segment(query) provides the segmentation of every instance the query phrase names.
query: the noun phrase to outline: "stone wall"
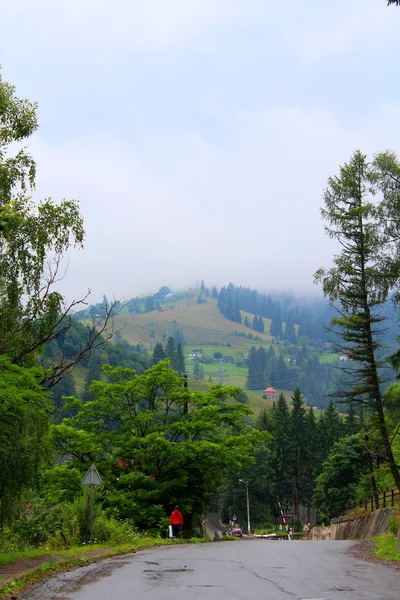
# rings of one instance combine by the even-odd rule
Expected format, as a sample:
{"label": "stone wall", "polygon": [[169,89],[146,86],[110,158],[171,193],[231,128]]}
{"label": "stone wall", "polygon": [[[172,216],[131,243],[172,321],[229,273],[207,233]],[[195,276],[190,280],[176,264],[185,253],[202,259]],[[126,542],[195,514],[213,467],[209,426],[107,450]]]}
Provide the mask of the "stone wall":
{"label": "stone wall", "polygon": [[334,540],[357,539],[363,539],[374,536],[386,531],[390,519],[398,515],[398,508],[382,508],[367,514],[347,516],[332,520],[330,526],[324,527],[313,527],[308,535],[308,539],[317,540]]}

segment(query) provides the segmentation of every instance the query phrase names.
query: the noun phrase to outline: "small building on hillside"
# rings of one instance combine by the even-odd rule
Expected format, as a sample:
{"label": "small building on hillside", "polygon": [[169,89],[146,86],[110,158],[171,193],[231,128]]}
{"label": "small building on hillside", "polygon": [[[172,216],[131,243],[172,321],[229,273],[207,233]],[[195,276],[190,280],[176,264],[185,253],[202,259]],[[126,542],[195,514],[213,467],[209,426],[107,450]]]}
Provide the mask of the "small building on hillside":
{"label": "small building on hillside", "polygon": [[235,363],[235,360],[233,356],[223,356],[222,361],[226,363]]}
{"label": "small building on hillside", "polygon": [[275,401],[276,401],[276,390],[272,387],[268,387],[264,390],[263,391],[263,397],[268,400]]}
{"label": "small building on hillside", "polygon": [[198,351],[193,351],[195,352],[191,352],[188,356],[188,360],[194,360],[201,359],[204,357],[203,353]]}

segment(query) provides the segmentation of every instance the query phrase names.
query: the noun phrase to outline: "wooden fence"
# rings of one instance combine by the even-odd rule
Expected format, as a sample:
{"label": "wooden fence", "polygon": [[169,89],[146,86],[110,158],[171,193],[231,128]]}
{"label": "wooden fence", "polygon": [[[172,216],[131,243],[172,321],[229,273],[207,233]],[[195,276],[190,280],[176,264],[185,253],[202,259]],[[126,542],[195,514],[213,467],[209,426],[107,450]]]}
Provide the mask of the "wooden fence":
{"label": "wooden fence", "polygon": [[371,511],[381,508],[400,506],[400,488],[396,488],[388,491],[381,491],[375,496],[373,496],[363,501],[348,504],[340,507],[336,507],[337,516],[344,516],[354,512]]}

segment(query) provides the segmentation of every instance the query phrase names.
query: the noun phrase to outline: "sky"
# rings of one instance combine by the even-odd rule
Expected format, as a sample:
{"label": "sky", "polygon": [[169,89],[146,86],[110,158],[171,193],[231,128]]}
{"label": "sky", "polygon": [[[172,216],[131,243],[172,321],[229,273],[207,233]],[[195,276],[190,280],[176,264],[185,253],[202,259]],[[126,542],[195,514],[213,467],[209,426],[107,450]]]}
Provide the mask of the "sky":
{"label": "sky", "polygon": [[302,294],[314,291],[313,274],[321,266],[329,266],[336,248],[326,235],[320,214],[326,182],[358,147],[369,156],[389,148],[400,154],[400,78],[397,70],[400,47],[400,7],[386,7],[386,0],[69,0],[61,4],[52,0],[12,0],[1,7],[0,59],[2,78],[16,86],[17,95],[39,101],[39,130],[29,141],[30,150],[38,164],[36,198],[78,198],[86,229],[85,249],[68,255],[68,271],[60,286],[69,300],[91,289],[93,302],[105,295],[122,299],[155,292],[164,284],[175,290],[196,285],[202,278],[208,286],[232,282],[266,291],[289,291]]}

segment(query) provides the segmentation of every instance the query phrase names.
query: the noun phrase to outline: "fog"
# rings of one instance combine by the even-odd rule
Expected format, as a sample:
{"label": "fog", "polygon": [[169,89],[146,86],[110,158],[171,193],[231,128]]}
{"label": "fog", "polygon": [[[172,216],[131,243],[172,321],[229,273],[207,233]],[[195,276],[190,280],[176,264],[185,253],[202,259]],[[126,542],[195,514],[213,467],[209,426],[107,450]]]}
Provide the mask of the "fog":
{"label": "fog", "polygon": [[68,272],[59,287],[69,298],[80,296],[89,286],[94,302],[104,294],[124,299],[156,291],[163,284],[175,289],[193,286],[203,278],[208,286],[232,282],[266,291],[285,290],[303,294],[319,293],[313,284],[313,274],[319,266],[329,266],[336,248],[325,234],[319,211],[327,179],[358,147],[369,155],[389,148],[399,152],[400,126],[398,117],[400,105],[399,77],[395,77],[400,46],[400,9],[386,7],[384,0],[338,0],[334,2],[286,0],[222,0],[70,1],[62,6],[49,0],[19,0],[2,8],[2,43],[0,47],[3,78],[16,86],[18,95],[39,101],[40,129],[28,144],[38,164],[36,198],[79,198],[86,229],[85,250],[68,254]]}

